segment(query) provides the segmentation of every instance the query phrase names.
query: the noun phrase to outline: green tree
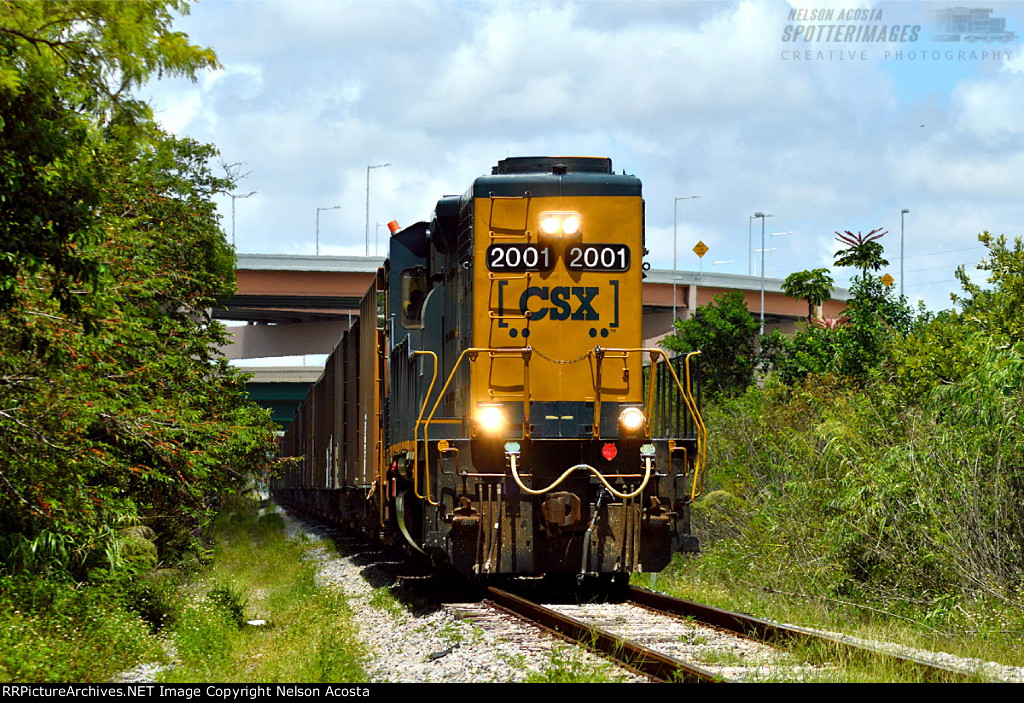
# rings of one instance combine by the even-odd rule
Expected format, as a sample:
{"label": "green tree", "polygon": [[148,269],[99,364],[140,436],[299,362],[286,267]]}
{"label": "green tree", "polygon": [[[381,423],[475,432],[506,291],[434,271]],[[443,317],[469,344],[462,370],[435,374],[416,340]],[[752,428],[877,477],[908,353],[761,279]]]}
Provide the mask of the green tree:
{"label": "green tree", "polygon": [[193,77],[200,68],[215,65],[214,55],[171,30],[172,12],[188,9],[180,2],[0,2],[0,487],[0,559],[7,569],[83,578],[116,568],[129,571],[180,558],[210,515],[209,496],[234,489],[263,466],[273,445],[270,418],[248,401],[242,376],[217,353],[227,334],[208,312],[234,290],[233,254],[222,234],[211,196],[231,185],[211,174],[212,148],[163,134],[152,121],[149,108],[128,93],[151,76],[169,73]]}
{"label": "green tree", "polygon": [[806,300],[809,306],[807,319],[809,324],[813,318],[815,308],[831,298],[834,282],[827,269],[823,268],[818,269],[795,272],[786,277],[782,286],[783,290],[787,296],[800,300]]}
{"label": "green tree", "polygon": [[882,257],[883,249],[882,245],[876,241],[888,233],[879,228],[864,235],[859,231],[855,236],[850,230],[843,233],[836,232],[838,241],[848,245],[847,249],[835,253],[835,265],[844,267],[853,266],[861,269],[862,277],[867,275],[868,270],[876,271],[890,263]]}
{"label": "green tree", "polygon": [[812,374],[836,374],[861,383],[865,382],[873,371],[882,367],[891,356],[894,342],[905,338],[913,328],[916,317],[903,298],[897,298],[892,290],[877,277],[866,274],[854,277],[845,315],[831,324],[823,322],[798,331],[792,335],[783,335],[777,331],[762,338],[762,352],[766,367],[776,371],[785,384],[793,384]]}
{"label": "green tree", "polygon": [[755,369],[758,361],[757,344],[759,324],[749,312],[743,294],[737,291],[715,296],[713,302],[698,308],[693,317],[687,320],[675,320],[675,334],[667,337],[662,343],[667,349],[680,352],[701,351],[700,359],[704,389],[710,397],[717,395],[734,395],[742,392],[753,382]]}
{"label": "green tree", "polygon": [[49,295],[58,302],[60,312],[78,319],[92,330],[93,319],[83,314],[87,290],[95,290],[102,278],[102,264],[84,252],[100,238],[96,217],[100,207],[100,186],[104,179],[96,157],[109,130],[117,131],[123,140],[144,140],[154,133],[149,106],[129,94],[153,75],[183,75],[194,79],[199,70],[217,65],[213,51],[188,44],[186,35],[170,30],[174,12],[187,12],[188,4],[179,1],[99,2],[90,0],[36,1],[0,0],[0,255],[0,311],[15,313],[7,322],[20,327],[23,347],[39,341],[28,337],[21,318],[25,280],[51,270]]}
{"label": "green tree", "polygon": [[[6,490],[0,496],[0,531],[7,536],[0,552],[10,568],[59,569],[81,579],[95,569],[123,565],[126,544],[137,544],[137,533],[123,534],[124,527],[141,524],[152,530],[159,548],[151,557],[174,561],[193,543],[194,531],[209,516],[208,496],[234,490],[255,471],[261,470],[273,445],[269,417],[249,403],[242,376],[217,353],[227,333],[208,311],[233,291],[233,254],[223,237],[210,196],[227,185],[212,176],[207,165],[215,152],[209,147],[168,137],[144,146],[111,140],[99,156],[109,177],[101,192],[104,211],[99,218],[103,239],[83,252],[103,264],[101,285],[83,311],[96,320],[96,330],[88,334],[58,312],[44,285],[22,291],[32,334],[60,352],[47,363],[6,335],[0,341],[0,469]],[[153,566],[145,558],[137,566]]]}
{"label": "green tree", "polygon": [[976,266],[979,270],[988,272],[987,281],[991,286],[986,289],[972,282],[961,265],[955,274],[963,288],[963,295],[953,295],[953,302],[961,306],[962,316],[985,334],[1002,339],[1004,343],[1014,344],[1024,339],[1024,244],[1019,236],[1013,240],[1012,246],[1008,246],[1005,235],[995,236],[986,231],[978,236],[979,241],[989,249],[989,254]]}

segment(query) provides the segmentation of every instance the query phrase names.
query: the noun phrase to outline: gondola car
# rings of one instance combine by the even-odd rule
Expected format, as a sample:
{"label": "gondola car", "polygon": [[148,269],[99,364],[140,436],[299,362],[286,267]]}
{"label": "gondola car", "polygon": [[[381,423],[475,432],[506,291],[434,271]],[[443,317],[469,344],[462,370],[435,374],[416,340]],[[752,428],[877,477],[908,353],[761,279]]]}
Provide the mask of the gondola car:
{"label": "gondola car", "polygon": [[407,227],[392,235],[388,256],[362,301],[359,320],[341,340],[281,441],[283,455],[298,457],[297,466],[273,482],[279,501],[429,557],[436,563],[476,577],[543,575],[625,581],[631,573],[661,571],[676,551],[696,551],[698,543],[690,528],[690,503],[699,490],[705,447],[692,354],[670,360],[662,350],[642,348],[641,310],[644,248],[644,206],[638,177],[613,173],[611,159],[586,157],[506,157],[462,195],[439,199],[432,220]]}

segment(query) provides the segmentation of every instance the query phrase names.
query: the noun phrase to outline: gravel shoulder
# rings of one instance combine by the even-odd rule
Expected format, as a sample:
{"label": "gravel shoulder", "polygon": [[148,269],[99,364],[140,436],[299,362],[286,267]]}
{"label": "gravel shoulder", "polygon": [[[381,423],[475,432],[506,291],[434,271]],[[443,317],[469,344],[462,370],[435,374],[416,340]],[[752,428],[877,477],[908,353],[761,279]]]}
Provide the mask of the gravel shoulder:
{"label": "gravel shoulder", "polygon": [[[322,548],[310,552],[310,556],[320,562],[318,577],[322,583],[342,587],[357,618],[362,639],[370,655],[365,667],[372,683],[503,683],[521,682],[553,669],[567,676],[602,671],[611,682],[647,682],[645,678],[609,664],[606,660],[573,647],[510,616],[499,614],[477,603],[452,603],[424,608],[404,607],[382,594],[398,584],[397,565],[387,562],[383,553],[368,547],[353,547],[348,554],[337,556]],[[295,534],[304,533],[312,539],[337,539],[334,535],[285,514],[287,529]]]}

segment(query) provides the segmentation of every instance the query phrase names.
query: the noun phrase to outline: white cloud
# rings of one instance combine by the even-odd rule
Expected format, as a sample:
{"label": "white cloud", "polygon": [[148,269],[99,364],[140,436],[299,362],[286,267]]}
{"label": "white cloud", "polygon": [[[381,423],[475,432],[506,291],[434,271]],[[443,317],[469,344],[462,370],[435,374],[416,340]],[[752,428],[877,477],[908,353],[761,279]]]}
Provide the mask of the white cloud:
{"label": "white cloud", "polygon": [[[1016,183],[1024,163],[1020,146],[1024,64],[1020,56],[1002,66],[958,65],[956,77],[946,77],[946,64],[914,65],[869,61],[783,61],[781,35],[791,6],[820,7],[830,3],[804,2],[284,2],[209,2],[197,4],[181,26],[197,43],[214,45],[226,67],[197,84],[173,80],[152,89],[166,127],[218,145],[228,162],[244,162],[252,174],[239,189],[260,191],[259,197],[236,203],[239,249],[258,252],[313,251],[316,207],[340,204],[342,209],[320,218],[323,250],[361,254],[364,245],[366,165],[390,162],[392,167],[373,172],[370,223],[371,249],[377,223],[397,219],[404,225],[428,217],[438,196],[464,192],[474,178],[508,155],[577,153],[612,157],[616,167],[639,175],[644,183],[652,264],[671,266],[673,197],[701,194],[679,212],[680,267],[696,268],[690,239],[701,238],[712,247],[714,260],[734,259],[733,272],[747,271],[747,219],[756,209],[774,213],[773,231],[797,230],[776,252],[775,273],[829,264],[834,230],[898,226],[901,207],[915,212],[914,246],[939,248],[973,229],[1008,227],[1023,220]],[[911,15],[921,7],[874,4]],[[922,79],[929,85],[929,98],[917,98]],[[858,0],[833,4],[843,8],[869,6]],[[958,222],[956,226],[923,228],[924,223]]]}

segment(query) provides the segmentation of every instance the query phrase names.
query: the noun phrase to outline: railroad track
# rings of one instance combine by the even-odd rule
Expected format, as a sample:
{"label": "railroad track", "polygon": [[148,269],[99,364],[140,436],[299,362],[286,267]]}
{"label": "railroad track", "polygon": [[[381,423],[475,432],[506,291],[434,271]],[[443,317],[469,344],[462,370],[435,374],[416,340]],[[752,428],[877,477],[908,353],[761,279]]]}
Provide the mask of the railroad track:
{"label": "railroad track", "polygon": [[[830,660],[843,661],[853,658],[880,658],[897,668],[909,670],[911,678],[923,681],[978,681],[978,674],[870,646],[844,638],[783,625],[638,588],[629,588],[626,603],[585,605],[543,605],[494,587],[487,589],[485,597],[498,606],[574,642],[604,654],[626,668],[661,682],[722,682],[746,680],[798,680],[824,676],[826,668],[797,661],[784,650],[796,646],[810,646]],[[714,635],[696,628],[710,628]]]}

